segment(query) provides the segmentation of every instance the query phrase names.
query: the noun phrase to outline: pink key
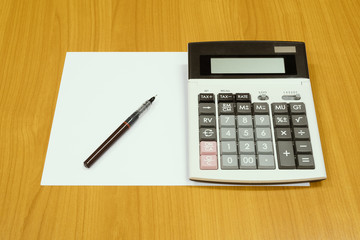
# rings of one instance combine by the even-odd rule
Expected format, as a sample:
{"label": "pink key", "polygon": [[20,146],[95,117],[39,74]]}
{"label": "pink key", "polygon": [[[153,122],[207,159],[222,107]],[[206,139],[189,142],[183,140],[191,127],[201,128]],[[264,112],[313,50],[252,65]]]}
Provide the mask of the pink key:
{"label": "pink key", "polygon": [[201,141],[200,144],[200,155],[217,155],[217,142],[215,141]]}
{"label": "pink key", "polygon": [[218,167],[217,160],[217,156],[215,155],[201,155],[200,158],[200,169],[203,170],[216,170]]}

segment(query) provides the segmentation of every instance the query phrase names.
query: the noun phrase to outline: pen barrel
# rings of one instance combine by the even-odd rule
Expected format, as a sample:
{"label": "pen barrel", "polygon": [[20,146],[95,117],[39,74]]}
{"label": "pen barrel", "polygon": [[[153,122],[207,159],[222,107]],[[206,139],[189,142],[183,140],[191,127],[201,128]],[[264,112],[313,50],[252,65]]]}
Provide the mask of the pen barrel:
{"label": "pen barrel", "polygon": [[[112,146],[115,141],[121,136],[130,128],[130,124],[125,121],[125,122],[120,125],[101,145],[88,157],[84,163],[84,166],[88,168],[90,168],[103,153],[111,146]],[[131,117],[127,118],[130,119],[130,118]]]}

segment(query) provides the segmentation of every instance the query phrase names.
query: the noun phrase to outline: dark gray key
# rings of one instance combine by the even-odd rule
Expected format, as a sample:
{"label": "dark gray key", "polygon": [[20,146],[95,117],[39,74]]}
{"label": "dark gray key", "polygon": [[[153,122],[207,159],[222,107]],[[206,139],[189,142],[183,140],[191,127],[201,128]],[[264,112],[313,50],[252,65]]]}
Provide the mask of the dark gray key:
{"label": "dark gray key", "polygon": [[295,150],[296,154],[309,153],[313,152],[312,151],[311,145],[310,141],[296,141],[295,144]]}
{"label": "dark gray key", "polygon": [[275,127],[286,127],[290,126],[289,117],[288,115],[275,115],[274,118],[274,123]]}
{"label": "dark gray key", "polygon": [[295,164],[295,160],[294,155],[293,146],[291,141],[281,141],[277,142],[277,151],[278,159],[279,169],[295,169],[296,165]]}
{"label": "dark gray key", "polygon": [[295,128],[293,129],[294,135],[295,140],[308,140],[310,137],[308,128]]}
{"label": "dark gray key", "polygon": [[261,169],[275,169],[275,164],[273,155],[258,155],[258,168]]}
{"label": "dark gray key", "polygon": [[304,103],[290,103],[290,110],[291,114],[305,114],[306,111]]}
{"label": "dark gray key", "polygon": [[219,103],[218,106],[219,115],[228,114],[233,115],[235,114],[234,103],[230,102],[222,102],[224,103]]}
{"label": "dark gray key", "polygon": [[236,93],[236,101],[239,102],[251,102],[251,95],[248,93]]}
{"label": "dark gray key", "polygon": [[272,105],[272,113],[273,115],[278,114],[288,114],[288,108],[287,103],[274,103],[270,104]]}
{"label": "dark gray key", "polygon": [[246,115],[251,115],[252,111],[251,113],[251,104],[249,103],[237,103],[237,114]]}
{"label": "dark gray key", "polygon": [[309,154],[307,155],[298,155],[297,158],[297,168],[302,169],[314,169],[315,167],[313,157],[313,156]]}
{"label": "dark gray key", "polygon": [[290,140],[292,139],[290,128],[276,128],[275,131],[275,137],[277,141],[281,141]]}
{"label": "dark gray key", "polygon": [[218,102],[233,102],[234,100],[234,95],[230,93],[221,93],[219,94],[218,95]]}
{"label": "dark gray key", "polygon": [[199,94],[199,102],[214,102],[215,98],[214,99],[214,94],[209,94],[201,93],[203,94]]}
{"label": "dark gray key", "polygon": [[239,169],[238,158],[237,160],[237,155],[222,155],[221,158],[221,169]]}
{"label": "dark gray key", "polygon": [[269,107],[267,103],[253,103],[253,108],[255,116],[257,114],[267,114],[268,116],[269,112]]}
{"label": "dark gray key", "polygon": [[213,115],[200,115],[199,118],[199,123],[200,127],[215,127],[216,125],[216,117]]}
{"label": "dark gray key", "polygon": [[307,126],[308,124],[306,115],[292,115],[291,117],[293,126],[296,127]]}
{"label": "dark gray key", "polygon": [[216,140],[216,132],[215,128],[200,128],[199,134],[200,138],[200,141],[207,141]]}
{"label": "dark gray key", "polygon": [[216,115],[215,114],[215,104],[213,103],[199,103],[199,115],[204,114]]}

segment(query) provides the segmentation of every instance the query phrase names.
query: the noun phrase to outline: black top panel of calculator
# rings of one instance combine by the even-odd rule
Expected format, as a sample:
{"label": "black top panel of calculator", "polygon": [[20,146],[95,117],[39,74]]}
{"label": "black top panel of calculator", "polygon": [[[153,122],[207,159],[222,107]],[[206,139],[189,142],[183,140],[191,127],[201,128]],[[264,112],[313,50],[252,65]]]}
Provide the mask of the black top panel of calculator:
{"label": "black top panel of calculator", "polygon": [[[305,47],[305,43],[301,42],[277,41],[219,41],[217,42],[196,42],[188,44],[189,79],[230,78],[309,78],[308,70]],[[228,68],[230,64],[234,64],[235,69]],[[240,66],[243,62],[245,66]]]}

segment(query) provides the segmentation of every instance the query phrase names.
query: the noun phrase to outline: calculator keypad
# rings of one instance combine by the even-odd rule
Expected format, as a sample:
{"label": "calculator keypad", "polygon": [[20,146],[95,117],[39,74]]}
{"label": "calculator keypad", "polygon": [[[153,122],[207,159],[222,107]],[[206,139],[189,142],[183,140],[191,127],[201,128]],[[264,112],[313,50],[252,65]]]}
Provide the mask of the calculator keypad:
{"label": "calculator keypad", "polygon": [[200,169],[205,170],[217,170],[219,167],[223,170],[233,169],[242,169],[246,170],[255,169],[315,169],[312,153],[310,136],[306,114],[305,104],[301,102],[291,103],[282,102],[269,104],[266,102],[251,102],[251,96],[249,93],[225,94],[218,94],[216,99],[214,94],[199,94],[199,128],[200,150]]}

